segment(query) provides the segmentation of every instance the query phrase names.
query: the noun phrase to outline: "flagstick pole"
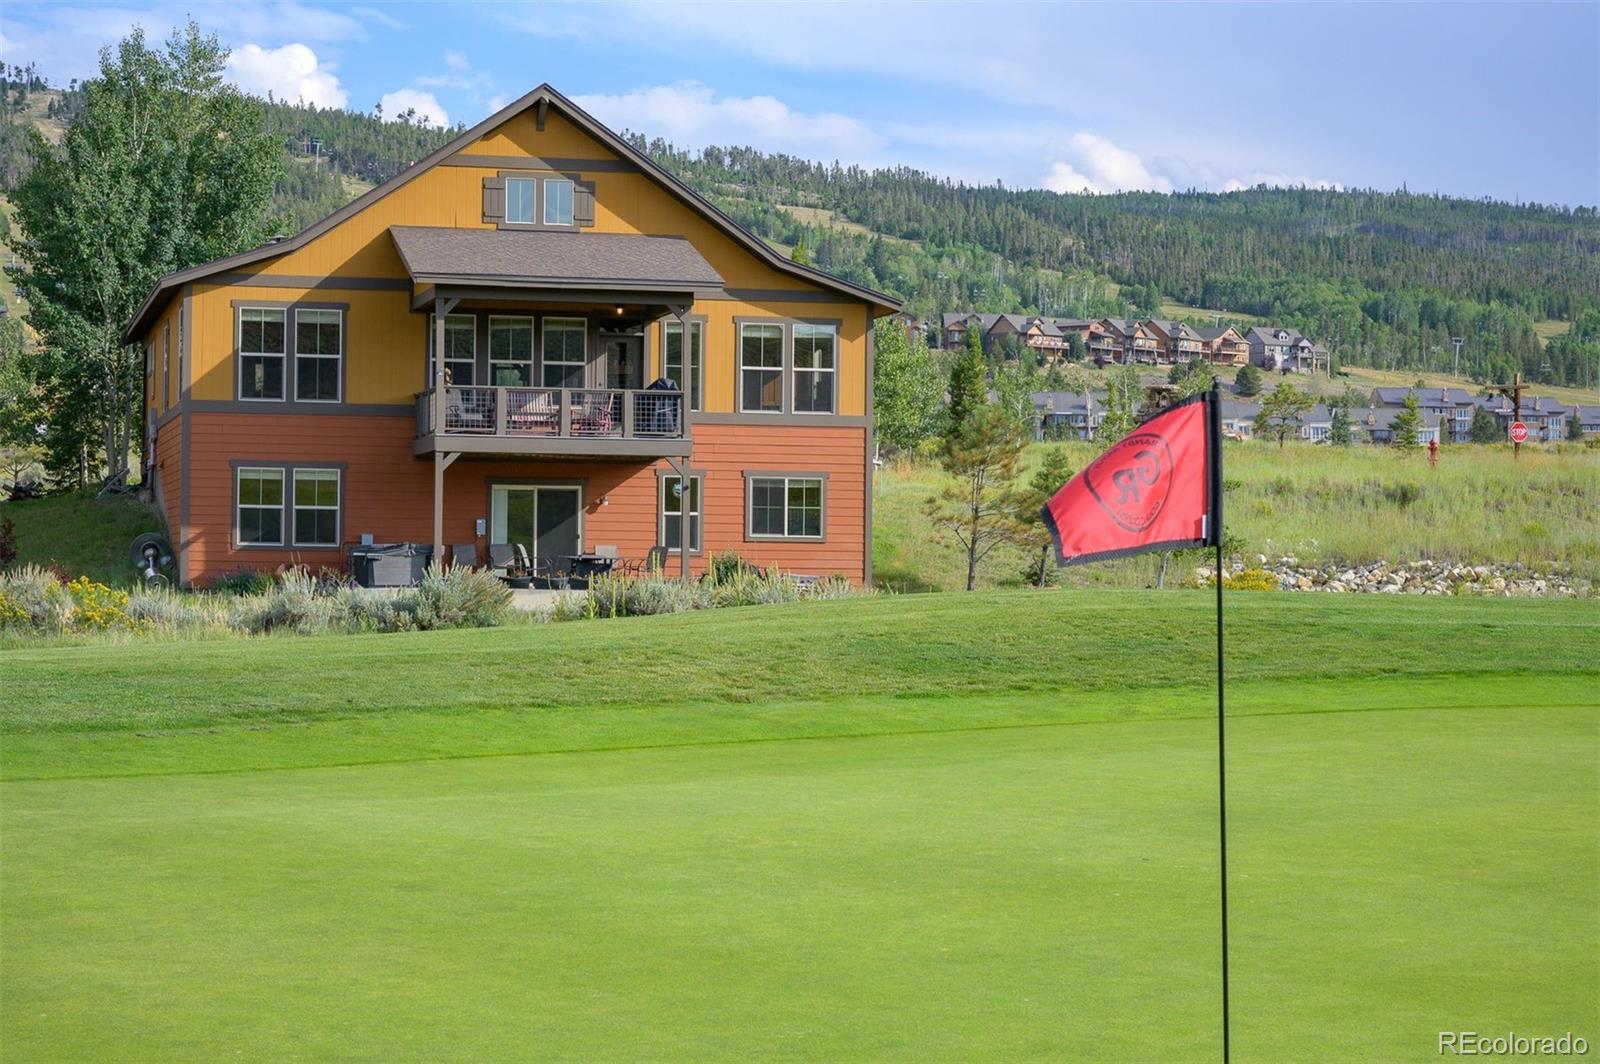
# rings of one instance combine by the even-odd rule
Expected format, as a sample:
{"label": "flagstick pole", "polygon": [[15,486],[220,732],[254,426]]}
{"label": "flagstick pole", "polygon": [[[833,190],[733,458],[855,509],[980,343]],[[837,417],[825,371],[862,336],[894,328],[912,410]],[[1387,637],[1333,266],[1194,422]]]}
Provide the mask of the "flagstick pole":
{"label": "flagstick pole", "polygon": [[1229,960],[1227,886],[1227,838],[1225,772],[1225,687],[1223,619],[1223,589],[1224,571],[1222,495],[1223,489],[1220,401],[1220,381],[1213,377],[1208,415],[1212,460],[1210,474],[1210,515],[1215,546],[1217,687],[1217,727],[1221,949],[1223,1064],[1230,1061]]}

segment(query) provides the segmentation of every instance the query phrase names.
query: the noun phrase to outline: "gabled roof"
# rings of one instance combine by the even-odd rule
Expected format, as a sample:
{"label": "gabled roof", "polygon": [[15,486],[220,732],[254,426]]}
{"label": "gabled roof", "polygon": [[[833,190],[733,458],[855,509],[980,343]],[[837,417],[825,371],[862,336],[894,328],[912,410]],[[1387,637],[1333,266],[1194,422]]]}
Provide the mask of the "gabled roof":
{"label": "gabled roof", "polygon": [[152,314],[157,313],[174,288],[218,274],[270,260],[298,249],[424,173],[524,111],[541,103],[555,110],[622,159],[634,164],[649,178],[777,271],[866,302],[886,314],[900,309],[900,300],[795,262],[771,248],[669,172],[545,83],[493,114],[410,167],[289,238],[168,274],[159,280],[123,332],[122,341],[130,344]]}
{"label": "gabled roof", "polygon": [[1236,339],[1242,339],[1233,326],[1213,326],[1211,327],[1201,327],[1196,330],[1197,335],[1203,340],[1209,342],[1214,342],[1222,338],[1228,333],[1233,332]]}
{"label": "gabled roof", "polygon": [[[1254,326],[1246,333],[1246,338],[1253,343],[1259,342],[1265,344],[1294,344],[1302,339],[1301,335],[1295,330],[1274,326],[1268,327]],[[1284,334],[1281,338],[1278,333]]]}

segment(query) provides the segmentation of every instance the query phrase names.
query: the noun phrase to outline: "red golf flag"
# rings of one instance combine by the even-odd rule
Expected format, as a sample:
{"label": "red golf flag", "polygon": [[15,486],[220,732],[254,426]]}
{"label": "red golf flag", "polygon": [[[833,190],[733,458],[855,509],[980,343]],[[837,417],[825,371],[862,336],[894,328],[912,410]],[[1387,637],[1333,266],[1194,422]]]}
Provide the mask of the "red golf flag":
{"label": "red golf flag", "polygon": [[1168,407],[1151,416],[1086,467],[1051,498],[1041,513],[1055,543],[1058,564],[1064,566],[1147,551],[1213,546],[1220,527],[1216,477],[1220,426],[1214,394],[1206,392]]}

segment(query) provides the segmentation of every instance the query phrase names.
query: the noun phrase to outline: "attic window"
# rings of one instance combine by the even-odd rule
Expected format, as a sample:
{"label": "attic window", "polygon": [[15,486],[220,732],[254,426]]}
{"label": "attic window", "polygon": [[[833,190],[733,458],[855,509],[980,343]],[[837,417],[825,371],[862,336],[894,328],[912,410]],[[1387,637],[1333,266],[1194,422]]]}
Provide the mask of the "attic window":
{"label": "attic window", "polygon": [[535,207],[537,183],[535,179],[521,178],[507,178],[505,184],[505,218],[507,222],[531,224],[535,221]]}
{"label": "attic window", "polygon": [[544,199],[543,222],[547,225],[556,225],[569,226],[573,224],[573,197],[574,185],[572,181],[563,179],[547,179],[544,183]]}

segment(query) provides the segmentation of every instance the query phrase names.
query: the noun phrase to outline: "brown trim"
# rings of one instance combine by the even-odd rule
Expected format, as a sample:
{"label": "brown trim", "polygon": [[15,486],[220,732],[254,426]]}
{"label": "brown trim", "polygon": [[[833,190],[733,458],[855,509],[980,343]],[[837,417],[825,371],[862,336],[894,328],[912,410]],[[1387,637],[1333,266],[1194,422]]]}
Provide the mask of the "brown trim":
{"label": "brown trim", "polygon": [[[349,304],[340,302],[290,301],[235,299],[230,301],[233,318],[233,339],[231,356],[234,362],[235,382],[233,402],[253,406],[272,403],[271,409],[282,410],[291,408],[296,412],[303,412],[302,408],[335,408],[344,405],[347,384]],[[282,398],[243,399],[242,394],[242,358],[239,349],[240,322],[238,313],[243,309],[281,309],[285,311],[284,330],[284,394]],[[340,314],[339,400],[302,400],[297,397],[297,378],[297,314],[303,310],[337,310]]]}
{"label": "brown trim", "polygon": [[[654,471],[657,479],[655,491],[656,526],[656,544],[665,547],[667,517],[664,508],[664,483],[667,478],[681,478],[682,474],[676,468],[656,466]],[[700,532],[699,539],[700,545],[689,550],[691,556],[704,555],[705,536],[706,482],[710,473],[704,468],[691,467],[687,471],[689,479],[700,481],[699,506]],[[667,549],[668,555],[681,554],[681,550]]]}
{"label": "brown trim", "polygon": [[[744,507],[743,524],[743,538],[745,542],[763,542],[784,541],[814,543],[826,542],[828,529],[828,472],[806,472],[762,470],[742,470]],[[801,536],[765,534],[754,534],[751,529],[752,507],[751,496],[754,479],[781,479],[785,481],[797,479],[821,481],[820,518],[820,534],[816,536]],[[784,507],[787,514],[787,499]]]}
{"label": "brown trim", "polygon": [[581,158],[472,154],[458,152],[436,164],[447,167],[467,167],[492,170],[568,171],[583,173],[641,173],[640,168],[633,163],[617,159],[591,159]]}
{"label": "brown trim", "polygon": [[[229,542],[231,551],[252,551],[256,550],[322,553],[342,551],[344,543],[346,496],[348,463],[340,461],[318,461],[267,459],[230,459],[230,519]],[[277,469],[283,471],[283,492],[282,515],[283,542],[275,544],[246,544],[238,542],[238,471],[243,468],[262,469]],[[336,519],[336,542],[332,545],[302,545],[295,542],[294,531],[293,478],[296,470],[330,470],[337,470],[339,474],[339,504]]]}
{"label": "brown trim", "polygon": [[415,404],[346,403],[250,400],[189,400],[185,408],[194,413],[329,415],[356,416],[390,416],[415,418]]}
{"label": "brown trim", "polygon": [[873,502],[877,452],[875,437],[875,333],[874,322],[869,314],[865,327],[866,367],[865,396],[866,428],[864,439],[864,458],[863,505],[864,517],[863,526],[863,585],[870,587],[872,583],[873,523]]}
{"label": "brown trim", "polygon": [[[704,314],[685,314],[680,318],[676,315],[670,314],[657,321],[658,330],[647,330],[659,340],[659,359],[655,365],[657,379],[668,376],[665,363],[666,343],[666,329],[669,324],[683,323],[684,329],[683,341],[686,377],[692,373],[697,379],[691,384],[698,384],[700,407],[704,406],[706,365],[708,357],[706,337],[709,333],[709,317]],[[690,326],[700,324],[700,356],[698,372],[694,372],[693,364],[688,351],[688,339],[691,334]],[[694,389],[684,391],[686,419],[692,422],[701,411],[689,401],[694,397]]]}
{"label": "brown trim", "polygon": [[763,289],[722,288],[700,297],[706,299],[757,303],[774,302],[803,303],[819,302],[836,304],[856,301],[842,298],[838,294],[812,290]]}
{"label": "brown trim", "polygon": [[727,425],[758,425],[776,427],[841,428],[868,428],[869,420],[866,416],[814,413],[704,412],[693,412],[689,419],[690,424]]}
{"label": "brown trim", "polygon": [[737,242],[778,271],[870,303],[869,312],[881,306],[888,314],[900,309],[901,303],[892,297],[789,260],[734,221],[729,216],[545,83],[473,126],[414,165],[289,238],[172,273],[158,280],[122,333],[123,343],[130,343],[142,330],[143,322],[165,292],[184,282],[208,277],[232,267],[276,258],[299,248],[454,155],[500,125],[538,103],[554,104],[580,129],[622,159],[631,161],[660,187],[711,221]]}
{"label": "brown trim", "polygon": [[[496,178],[501,194],[499,217],[490,219],[486,214],[485,221],[493,221],[498,230],[576,233],[581,231],[576,208],[578,188],[584,184],[579,173],[552,170],[499,172]],[[573,221],[568,224],[548,223],[544,221],[546,186],[550,180],[564,180],[573,186]],[[507,184],[509,180],[532,181],[535,187],[533,201],[533,222],[512,221],[507,218]]]}
{"label": "brown trim", "polygon": [[356,291],[397,291],[410,292],[414,286],[410,280],[401,278],[329,276],[320,278],[307,275],[278,275],[235,273],[226,273],[207,279],[207,283],[249,287],[325,289]]}

